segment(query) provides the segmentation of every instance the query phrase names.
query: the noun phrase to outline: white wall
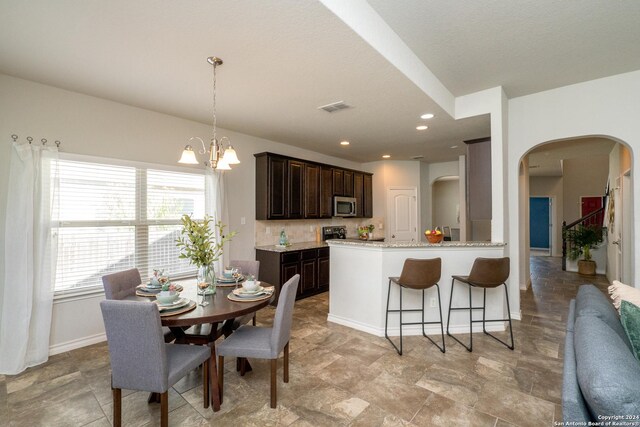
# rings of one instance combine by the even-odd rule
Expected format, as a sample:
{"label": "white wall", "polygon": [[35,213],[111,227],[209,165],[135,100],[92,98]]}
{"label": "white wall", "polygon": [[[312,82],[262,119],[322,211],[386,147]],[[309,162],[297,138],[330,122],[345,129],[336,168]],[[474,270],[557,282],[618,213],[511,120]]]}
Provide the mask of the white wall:
{"label": "white wall", "polygon": [[[0,234],[0,241],[4,242],[4,229],[8,175],[8,165],[11,143],[10,135],[16,133],[21,139],[31,135],[38,141],[43,138],[62,141],[61,151],[72,153],[169,165],[175,165],[190,136],[199,136],[206,140],[210,134],[210,125],[183,119],[68,91],[0,74],[0,133],[5,141],[0,143]],[[356,169],[363,169],[359,164],[235,132],[221,130],[221,134],[230,137],[242,163],[226,174],[230,229],[240,231],[230,246],[228,257],[253,258],[255,218],[255,166],[253,153],[269,151]],[[103,339],[103,328],[98,303],[104,296],[55,301],[53,312],[51,346],[56,353]],[[0,280],[4,280],[4,243],[0,248]],[[378,200],[377,179],[374,175],[374,207]],[[79,312],[84,322],[77,322]],[[247,224],[239,224],[243,216]]]}
{"label": "white wall", "polygon": [[432,187],[432,195],[433,221],[434,225],[457,227],[459,226],[458,220],[457,209],[459,201],[459,183],[457,178],[448,180],[436,180]]}
{"label": "white wall", "polygon": [[[640,71],[628,73],[569,86],[509,100],[509,121],[508,182],[518,182],[518,170],[520,161],[527,152],[538,144],[562,139],[589,136],[601,136],[610,137],[627,143],[631,147],[633,164],[637,164],[640,145],[640,101]],[[523,215],[518,206],[518,186],[508,186],[509,221],[510,237],[507,243],[516,259],[523,247],[517,232],[519,225],[519,218]],[[634,212],[640,212],[640,197],[634,197]],[[637,230],[640,223],[639,215],[634,215],[633,229]],[[640,235],[634,232],[634,247],[640,243]],[[636,258],[634,262],[634,273],[640,266],[640,259]],[[637,178],[634,173],[634,188],[638,188]]]}
{"label": "white wall", "polygon": [[[422,231],[439,224],[433,224],[432,187],[434,182],[439,178],[447,176],[460,176],[460,166],[458,161],[451,162],[431,163],[422,163],[420,167],[421,185],[420,197],[421,199],[421,227]],[[421,233],[421,239],[426,242],[426,237]],[[463,205],[459,208],[463,209]]]}

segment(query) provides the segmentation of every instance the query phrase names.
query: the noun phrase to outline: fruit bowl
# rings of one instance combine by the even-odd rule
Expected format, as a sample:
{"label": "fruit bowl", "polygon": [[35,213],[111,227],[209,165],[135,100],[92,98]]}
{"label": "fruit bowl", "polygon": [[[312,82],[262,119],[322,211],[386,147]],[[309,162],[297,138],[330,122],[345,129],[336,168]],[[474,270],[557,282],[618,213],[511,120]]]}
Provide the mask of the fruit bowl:
{"label": "fruit bowl", "polygon": [[429,243],[433,244],[440,243],[443,239],[443,235],[441,234],[427,234],[425,233],[427,239]]}

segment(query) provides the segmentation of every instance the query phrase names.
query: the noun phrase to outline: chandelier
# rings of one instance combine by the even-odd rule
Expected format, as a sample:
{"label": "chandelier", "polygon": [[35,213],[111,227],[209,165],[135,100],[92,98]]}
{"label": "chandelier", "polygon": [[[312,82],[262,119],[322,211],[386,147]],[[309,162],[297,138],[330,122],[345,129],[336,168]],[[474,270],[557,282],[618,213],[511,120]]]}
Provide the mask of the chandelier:
{"label": "chandelier", "polygon": [[[230,170],[232,164],[239,164],[240,162],[234,149],[226,136],[222,137],[218,141],[216,131],[217,124],[216,109],[216,68],[224,63],[219,57],[208,57],[207,62],[213,66],[213,125],[211,141],[208,150],[203,140],[198,137],[193,137],[188,141],[199,140],[203,148],[197,152],[201,155],[208,155],[208,159],[203,163],[214,170]],[[188,144],[184,149],[181,157],[178,163],[185,164],[197,164],[201,163],[197,159],[192,145]]]}

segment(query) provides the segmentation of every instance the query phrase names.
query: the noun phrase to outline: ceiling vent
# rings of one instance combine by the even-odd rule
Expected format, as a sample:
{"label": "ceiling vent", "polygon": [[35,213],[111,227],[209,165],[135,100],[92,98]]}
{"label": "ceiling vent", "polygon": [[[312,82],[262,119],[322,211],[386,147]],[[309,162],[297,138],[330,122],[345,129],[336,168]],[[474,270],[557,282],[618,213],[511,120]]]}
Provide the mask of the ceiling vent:
{"label": "ceiling vent", "polygon": [[418,155],[416,156],[412,156],[411,159],[414,160],[419,160],[424,159],[424,156],[422,155]]}
{"label": "ceiling vent", "polygon": [[337,111],[347,109],[352,107],[348,105],[343,101],[339,101],[318,107],[318,109],[321,109],[329,113],[332,113]]}

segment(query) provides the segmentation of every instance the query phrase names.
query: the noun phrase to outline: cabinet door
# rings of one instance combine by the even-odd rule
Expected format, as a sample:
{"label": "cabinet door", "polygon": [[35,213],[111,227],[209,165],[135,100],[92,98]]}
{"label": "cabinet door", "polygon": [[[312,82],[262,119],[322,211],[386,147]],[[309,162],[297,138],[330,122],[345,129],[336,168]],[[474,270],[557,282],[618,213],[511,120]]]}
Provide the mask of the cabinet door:
{"label": "cabinet door", "polygon": [[300,273],[300,262],[295,262],[293,263],[285,263],[281,264],[281,282],[280,286],[284,285],[284,283],[290,279],[295,275]]}
{"label": "cabinet door", "polygon": [[312,164],[304,164],[304,218],[320,218],[320,166]]}
{"label": "cabinet door", "polygon": [[287,160],[279,157],[269,156],[268,161],[268,219],[283,219],[287,217]]}
{"label": "cabinet door", "polygon": [[372,175],[364,174],[363,181],[363,217],[367,218],[371,218],[373,216],[372,207]]}
{"label": "cabinet door", "polygon": [[343,191],[344,187],[344,171],[340,169],[334,169],[332,170],[333,174],[333,195],[336,196],[342,196],[344,195]]}
{"label": "cabinet door", "polygon": [[288,218],[303,218],[303,192],[304,170],[304,163],[299,161],[292,160],[288,160],[288,214]]}
{"label": "cabinet door", "polygon": [[344,173],[344,181],[343,192],[344,196],[349,197],[354,197],[354,172],[345,170]]}
{"label": "cabinet door", "polygon": [[299,290],[299,294],[303,295],[305,294],[312,293],[317,290],[317,259],[313,259],[305,260],[301,261],[301,276]]}
{"label": "cabinet door", "polygon": [[318,282],[317,282],[319,290],[329,290],[330,266],[330,259],[327,255],[327,257],[322,257],[318,258]]}
{"label": "cabinet door", "polygon": [[331,168],[321,167],[320,186],[320,218],[329,218],[332,216],[333,204],[333,172]]}
{"label": "cabinet door", "polygon": [[356,200],[356,217],[363,217],[363,181],[364,175],[361,173],[354,173],[353,176],[354,195],[353,196]]}

